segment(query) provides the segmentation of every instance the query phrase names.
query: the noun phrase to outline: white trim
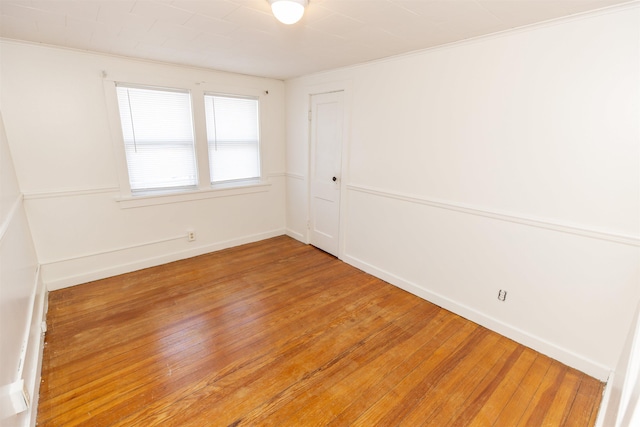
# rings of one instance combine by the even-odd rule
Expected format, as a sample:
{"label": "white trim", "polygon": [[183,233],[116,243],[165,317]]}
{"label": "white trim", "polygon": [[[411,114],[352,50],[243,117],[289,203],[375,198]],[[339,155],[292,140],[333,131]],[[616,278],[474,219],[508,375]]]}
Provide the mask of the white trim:
{"label": "white trim", "polygon": [[[204,81],[197,78],[186,77],[177,77],[175,73],[171,74],[163,73],[150,74],[145,72],[117,69],[109,70],[103,70],[102,79],[106,82],[118,83],[124,85],[134,85],[146,87],[185,89],[192,93],[196,92],[226,96],[232,96],[258,99],[262,100],[268,90],[272,89],[268,83],[273,82],[282,82],[282,80],[268,77],[254,76],[208,68],[196,67],[175,63],[156,61],[149,61],[144,59],[132,57],[121,57],[137,62],[152,64],[177,68],[184,68],[207,73],[224,74],[235,79],[239,77],[242,80],[246,79],[251,81],[244,84],[224,82],[224,79],[215,79]],[[108,53],[80,51],[79,53],[97,56],[113,56]],[[63,47],[54,45],[49,47],[78,52],[72,48]],[[261,80],[264,84],[257,84],[255,80]],[[35,44],[28,42],[21,42],[27,44]],[[121,128],[117,128],[118,132],[121,132]]]}
{"label": "white trim", "polygon": [[106,113],[107,111],[108,126],[113,154],[116,165],[116,172],[119,185],[118,190],[122,196],[131,196],[131,191],[127,166],[126,163],[126,155],[118,104],[116,82],[105,78],[106,74],[103,70],[103,89]]}
{"label": "white trim", "polygon": [[211,183],[211,173],[209,159],[209,151],[206,126],[206,119],[205,94],[202,90],[190,90],[191,98],[192,117],[194,133],[194,154],[196,157],[196,165],[198,181],[197,185],[199,189],[206,189]]}
{"label": "white trim", "polygon": [[290,228],[286,228],[286,235],[294,239],[306,244],[308,243],[306,240],[304,235]]}
{"label": "white trim", "polygon": [[639,425],[633,421],[637,416],[638,406],[640,403],[638,400],[638,395],[640,391],[640,316],[637,307],[635,316],[630,328],[630,345],[628,351],[628,360],[624,366],[619,362],[617,367],[618,371],[624,374],[621,388],[620,401],[617,408],[616,417],[616,426]]}
{"label": "white trim", "polygon": [[[197,256],[216,251],[232,247],[267,239],[285,234],[286,229],[276,229],[270,231],[241,237],[225,241],[218,242],[202,246],[198,246],[191,249],[181,250],[152,257],[117,265],[113,265],[108,267],[54,279],[46,282],[47,289],[51,291],[60,289],[135,271],[142,269]],[[134,249],[138,246],[134,246],[130,248],[123,248],[120,250]],[[72,258],[62,262],[71,262],[77,258]],[[54,263],[43,266],[46,273],[46,268]]]}
{"label": "white trim", "polygon": [[221,197],[226,197],[256,193],[267,192],[272,184],[264,181],[256,182],[225,184],[218,184],[208,189],[199,189],[191,191],[177,192],[172,192],[157,194],[149,194],[134,196],[117,197],[115,200],[119,203],[121,208],[125,209],[167,204]]}
{"label": "white trim", "polygon": [[24,193],[24,199],[27,200],[39,199],[48,198],[59,198],[80,196],[107,193],[116,193],[121,190],[117,187],[101,187],[103,188],[85,189],[78,189],[56,190],[38,192],[28,193]]}
{"label": "white trim", "polygon": [[421,298],[468,319],[502,335],[583,372],[604,382],[611,371],[610,368],[518,328],[514,327],[458,302],[428,290],[418,285],[345,253],[343,261]]}
{"label": "white trim", "polygon": [[19,426],[35,426],[37,419],[37,408],[39,397],[39,389],[41,381],[42,364],[44,348],[44,334],[41,328],[43,321],[46,317],[47,303],[47,293],[41,278],[39,265],[36,270],[26,318],[26,324],[24,324],[23,341],[20,349],[19,362],[12,385],[19,385],[17,392],[20,406],[14,405],[14,412],[12,416],[17,415],[16,419]]}
{"label": "white trim", "polygon": [[38,271],[36,277],[36,293],[40,290],[40,295],[35,303],[34,312],[37,317],[37,321],[31,320],[31,326],[38,329],[31,332],[31,337],[38,337],[37,342],[34,338],[31,345],[37,345],[31,355],[30,366],[36,371],[32,371],[33,384],[26,384],[31,394],[31,406],[29,416],[30,419],[28,424],[33,427],[36,426],[39,399],[39,395],[43,360],[45,333],[41,331],[41,325],[46,319],[46,315],[48,307],[48,293],[40,275],[40,266],[38,266]]}
{"label": "white trim", "polygon": [[133,249],[177,240],[188,240],[188,233],[181,236],[165,238],[124,247],[111,249],[75,256],[49,261],[44,261],[40,264],[45,266],[48,265],[67,262],[87,258]]}
{"label": "white trim", "polygon": [[[223,184],[218,184],[207,189],[197,189],[192,191],[172,192],[123,197],[118,195],[115,200],[119,202],[122,208],[128,208],[173,203],[219,197],[223,197],[267,191],[271,183],[263,181],[248,181],[243,183]],[[32,200],[52,198],[61,198],[101,194],[112,193],[120,194],[120,188],[116,187],[102,187],[104,188],[55,190],[29,193],[24,194],[24,200]],[[287,175],[283,172],[281,173],[272,173],[266,175],[267,179],[274,179],[284,177]],[[0,233],[4,231],[4,229],[0,229]],[[12,212],[16,209],[14,205]]]}
{"label": "white trim", "polygon": [[18,209],[22,204],[23,199],[23,195],[19,194],[9,210],[6,219],[0,225],[0,240],[1,242],[9,226],[13,220]]}
{"label": "white trim", "polygon": [[287,178],[299,180],[303,181],[305,180],[305,176],[301,174],[299,174],[287,172],[285,175]]}
{"label": "white trim", "polygon": [[600,405],[598,409],[598,413],[594,427],[606,427],[604,423],[608,407],[610,403],[614,380],[615,371],[611,371],[606,382],[601,401]]}
{"label": "white trim", "polygon": [[467,214],[475,215],[518,224],[561,232],[596,239],[633,246],[640,247],[640,237],[609,232],[592,229],[577,225],[562,223],[562,222],[525,216],[513,213],[487,209],[464,204],[387,191],[365,186],[350,184],[346,186],[348,190],[399,200],[411,203],[425,205],[437,208],[450,210]]}
{"label": "white trim", "polygon": [[38,290],[38,283],[40,276],[40,265],[37,266],[35,277],[35,281],[29,298],[27,315],[26,316],[26,327],[23,333],[22,345],[21,345],[17,375],[18,380],[23,377],[25,363],[26,359],[27,349],[29,346],[29,340],[31,333],[31,327],[35,310],[36,298]]}
{"label": "white trim", "polygon": [[265,174],[265,175],[267,179],[276,178],[282,178],[286,177],[286,173],[284,172],[273,172]]}

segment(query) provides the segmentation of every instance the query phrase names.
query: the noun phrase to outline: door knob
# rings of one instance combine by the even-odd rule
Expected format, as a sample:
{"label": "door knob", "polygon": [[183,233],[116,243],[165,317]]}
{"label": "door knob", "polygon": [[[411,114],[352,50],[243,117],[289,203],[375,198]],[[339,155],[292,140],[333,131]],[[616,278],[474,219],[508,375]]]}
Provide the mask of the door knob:
{"label": "door knob", "polygon": [[337,177],[334,176],[332,179],[333,182],[337,181]]}

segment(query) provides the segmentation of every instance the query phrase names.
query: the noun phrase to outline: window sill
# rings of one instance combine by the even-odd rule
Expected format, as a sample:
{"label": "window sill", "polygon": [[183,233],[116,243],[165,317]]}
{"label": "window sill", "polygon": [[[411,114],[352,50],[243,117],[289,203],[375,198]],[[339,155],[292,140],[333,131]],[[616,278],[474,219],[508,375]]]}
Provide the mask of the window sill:
{"label": "window sill", "polygon": [[263,181],[252,181],[244,183],[232,183],[212,185],[210,189],[201,189],[177,192],[158,193],[154,194],[150,193],[132,196],[127,196],[116,198],[116,200],[122,209],[134,208],[159,205],[186,202],[221,197],[226,197],[256,193],[269,191],[270,183]]}

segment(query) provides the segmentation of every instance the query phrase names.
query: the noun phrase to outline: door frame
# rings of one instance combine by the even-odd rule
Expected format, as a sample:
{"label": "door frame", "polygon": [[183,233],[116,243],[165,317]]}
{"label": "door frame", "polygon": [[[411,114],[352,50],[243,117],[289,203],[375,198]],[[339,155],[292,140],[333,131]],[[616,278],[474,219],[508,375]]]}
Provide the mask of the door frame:
{"label": "door frame", "polygon": [[[347,195],[349,178],[348,174],[350,137],[351,101],[351,80],[347,80],[309,86],[307,88],[307,101],[306,105],[308,117],[312,107],[312,96],[330,93],[339,92],[343,92],[343,119],[341,157],[340,198],[338,242],[338,259],[343,259],[345,254],[347,209]],[[305,243],[310,244],[311,240],[310,225],[312,204],[311,187],[312,139],[312,129],[310,118],[307,122],[307,169],[306,176],[307,184],[306,188],[307,192],[307,207],[305,239]]]}

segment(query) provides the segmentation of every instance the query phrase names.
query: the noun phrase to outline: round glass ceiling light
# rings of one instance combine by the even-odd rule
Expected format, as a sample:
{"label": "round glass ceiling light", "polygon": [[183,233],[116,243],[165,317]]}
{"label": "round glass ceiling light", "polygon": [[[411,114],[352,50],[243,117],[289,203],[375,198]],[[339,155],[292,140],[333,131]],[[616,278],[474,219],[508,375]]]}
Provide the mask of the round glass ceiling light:
{"label": "round glass ceiling light", "polygon": [[308,0],[269,0],[274,16],[281,22],[288,25],[298,22],[303,16],[305,8],[308,4]]}

